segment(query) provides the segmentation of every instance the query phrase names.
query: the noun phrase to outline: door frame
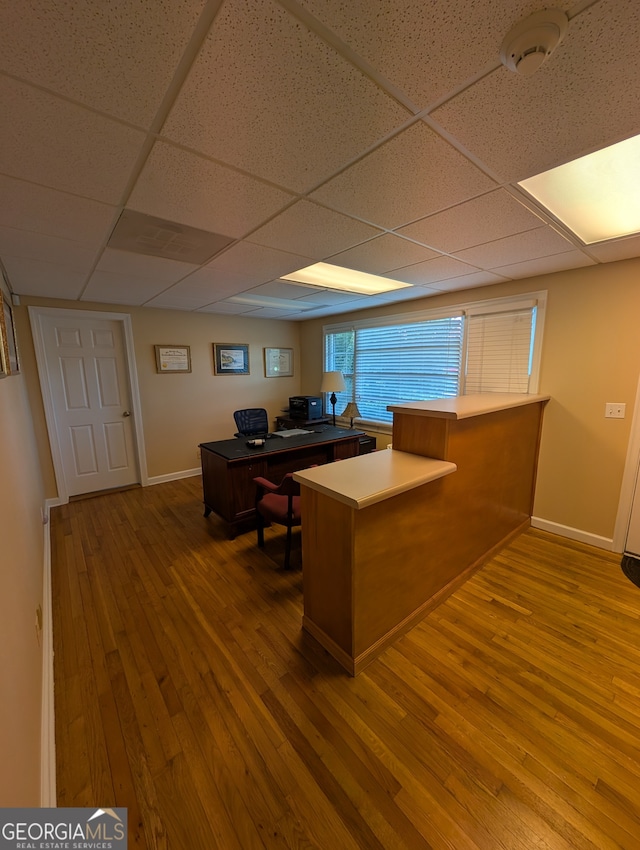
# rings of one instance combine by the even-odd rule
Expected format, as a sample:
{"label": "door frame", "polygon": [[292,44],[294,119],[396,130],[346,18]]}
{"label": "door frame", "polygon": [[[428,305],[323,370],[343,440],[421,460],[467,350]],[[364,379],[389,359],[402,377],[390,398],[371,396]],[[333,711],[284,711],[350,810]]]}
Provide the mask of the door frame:
{"label": "door frame", "polygon": [[131,399],[133,436],[136,455],[135,459],[141,486],[148,486],[148,477],[139,389],[135,359],[135,351],[131,319],[131,315],[126,313],[29,306],[28,310],[35,352],[41,392],[58,496],[56,504],[66,504],[70,500],[65,480],[61,447],[59,441],[44,341],[44,330],[40,321],[45,317],[72,317],[99,320],[113,320],[121,323],[127,372],[127,377]]}
{"label": "door frame", "polygon": [[613,553],[624,552],[626,543],[635,492],[639,482],[640,454],[640,380],[639,378],[636,394],[622,482],[617,514],[612,544]]}

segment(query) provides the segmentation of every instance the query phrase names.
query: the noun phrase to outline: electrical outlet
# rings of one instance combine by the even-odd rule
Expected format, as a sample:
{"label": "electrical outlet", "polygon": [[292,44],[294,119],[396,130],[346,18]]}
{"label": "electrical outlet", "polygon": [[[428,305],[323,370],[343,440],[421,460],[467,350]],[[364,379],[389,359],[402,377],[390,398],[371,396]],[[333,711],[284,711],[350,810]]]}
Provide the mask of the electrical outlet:
{"label": "electrical outlet", "polygon": [[625,416],[626,403],[606,403],[605,408],[605,418],[614,418],[623,419]]}

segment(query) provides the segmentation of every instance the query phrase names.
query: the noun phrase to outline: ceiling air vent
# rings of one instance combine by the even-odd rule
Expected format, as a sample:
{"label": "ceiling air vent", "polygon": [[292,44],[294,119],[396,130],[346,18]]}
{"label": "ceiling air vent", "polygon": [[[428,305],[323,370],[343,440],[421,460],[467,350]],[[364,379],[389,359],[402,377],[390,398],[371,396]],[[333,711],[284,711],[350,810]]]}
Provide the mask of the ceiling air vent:
{"label": "ceiling air vent", "polygon": [[203,264],[228,245],[235,240],[224,235],[213,233],[130,210],[124,210],[121,215],[109,239],[108,247],[129,252],[175,260],[198,265]]}

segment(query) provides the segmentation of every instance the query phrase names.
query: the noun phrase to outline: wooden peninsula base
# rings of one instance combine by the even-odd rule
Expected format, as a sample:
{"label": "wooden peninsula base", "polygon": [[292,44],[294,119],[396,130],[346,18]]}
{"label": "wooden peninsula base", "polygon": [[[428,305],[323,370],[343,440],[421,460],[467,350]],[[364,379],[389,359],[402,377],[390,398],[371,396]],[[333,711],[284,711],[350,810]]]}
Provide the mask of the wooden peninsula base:
{"label": "wooden peninsula base", "polygon": [[304,599],[303,627],[353,676],[358,673],[392,642],[453,591],[498,550],[530,524],[543,410],[547,397],[515,394],[482,394],[394,408],[393,448],[294,474],[301,485],[303,524],[302,546]]}

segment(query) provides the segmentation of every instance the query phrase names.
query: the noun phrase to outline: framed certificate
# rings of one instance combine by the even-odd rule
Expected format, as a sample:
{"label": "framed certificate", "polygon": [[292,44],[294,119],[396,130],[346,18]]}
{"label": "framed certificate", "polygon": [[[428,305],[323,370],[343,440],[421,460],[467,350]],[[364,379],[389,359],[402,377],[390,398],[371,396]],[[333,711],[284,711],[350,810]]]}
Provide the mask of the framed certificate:
{"label": "framed certificate", "polygon": [[155,345],[155,352],[157,373],[191,372],[190,346]]}
{"label": "framed certificate", "polygon": [[270,377],[293,376],[293,349],[289,348],[264,348],[265,366],[265,376]]}

